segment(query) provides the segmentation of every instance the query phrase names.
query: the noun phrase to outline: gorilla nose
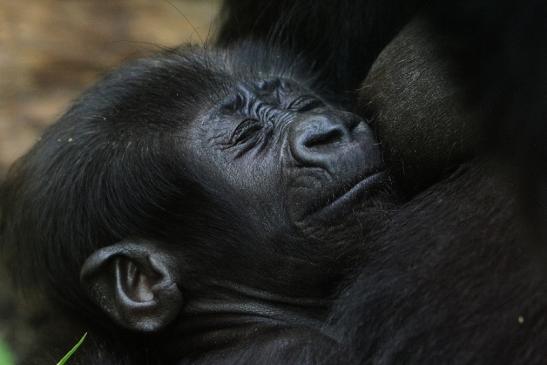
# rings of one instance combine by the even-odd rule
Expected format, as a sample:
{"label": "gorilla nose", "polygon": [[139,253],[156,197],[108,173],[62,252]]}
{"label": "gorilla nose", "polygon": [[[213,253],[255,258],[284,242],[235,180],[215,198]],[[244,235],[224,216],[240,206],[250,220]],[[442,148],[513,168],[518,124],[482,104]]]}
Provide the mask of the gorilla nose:
{"label": "gorilla nose", "polygon": [[291,130],[290,143],[294,157],[302,163],[307,164],[323,164],[332,160],[340,149],[351,141],[351,130],[353,126],[349,125],[339,118],[322,115],[309,115],[296,122]]}

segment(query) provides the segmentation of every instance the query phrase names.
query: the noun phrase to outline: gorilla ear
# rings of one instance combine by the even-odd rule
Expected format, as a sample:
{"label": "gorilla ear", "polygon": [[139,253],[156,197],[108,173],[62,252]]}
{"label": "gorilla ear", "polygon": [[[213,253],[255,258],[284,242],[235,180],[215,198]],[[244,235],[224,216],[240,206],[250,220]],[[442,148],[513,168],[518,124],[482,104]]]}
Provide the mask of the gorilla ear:
{"label": "gorilla ear", "polygon": [[128,329],[143,332],[154,332],[159,331],[172,322],[179,313],[183,305],[182,294],[177,285],[177,267],[174,258],[165,251],[160,245],[149,242],[127,240],[101,249],[92,254],[85,262],[81,270],[80,277],[84,289],[93,301],[119,325]]}

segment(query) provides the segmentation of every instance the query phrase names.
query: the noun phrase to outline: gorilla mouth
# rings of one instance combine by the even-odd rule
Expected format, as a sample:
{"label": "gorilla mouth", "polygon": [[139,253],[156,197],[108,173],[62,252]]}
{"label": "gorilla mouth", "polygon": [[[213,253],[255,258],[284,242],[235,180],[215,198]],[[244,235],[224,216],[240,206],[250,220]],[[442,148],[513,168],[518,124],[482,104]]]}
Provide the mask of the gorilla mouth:
{"label": "gorilla mouth", "polygon": [[334,195],[331,199],[328,200],[318,209],[311,215],[318,216],[329,216],[337,212],[350,211],[355,204],[355,201],[360,200],[362,201],[368,199],[385,186],[387,178],[387,174],[384,169],[367,175],[356,183]]}

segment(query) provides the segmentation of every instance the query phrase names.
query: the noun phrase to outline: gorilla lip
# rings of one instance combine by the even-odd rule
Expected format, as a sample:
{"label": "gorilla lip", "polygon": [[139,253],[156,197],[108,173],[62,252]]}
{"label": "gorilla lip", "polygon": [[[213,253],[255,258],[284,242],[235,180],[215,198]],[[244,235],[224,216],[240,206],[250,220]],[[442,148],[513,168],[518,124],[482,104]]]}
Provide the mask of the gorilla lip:
{"label": "gorilla lip", "polygon": [[332,200],[330,200],[321,208],[312,215],[327,215],[337,211],[343,208],[357,199],[365,199],[371,196],[376,191],[375,187],[379,186],[383,186],[386,176],[385,170],[381,170],[368,175],[354,185],[348,190],[337,196]]}

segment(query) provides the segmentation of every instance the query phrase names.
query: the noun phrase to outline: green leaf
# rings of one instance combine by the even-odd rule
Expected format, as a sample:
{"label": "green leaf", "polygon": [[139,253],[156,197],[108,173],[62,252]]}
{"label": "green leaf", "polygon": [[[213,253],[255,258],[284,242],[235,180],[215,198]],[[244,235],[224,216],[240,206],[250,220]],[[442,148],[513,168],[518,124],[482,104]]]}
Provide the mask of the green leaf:
{"label": "green leaf", "polygon": [[13,359],[10,352],[2,341],[0,341],[0,365],[12,365],[13,363]]}
{"label": "green leaf", "polygon": [[87,331],[74,347],[56,364],[59,365],[65,365],[70,358],[78,349],[81,346],[85,339],[87,335]]}

